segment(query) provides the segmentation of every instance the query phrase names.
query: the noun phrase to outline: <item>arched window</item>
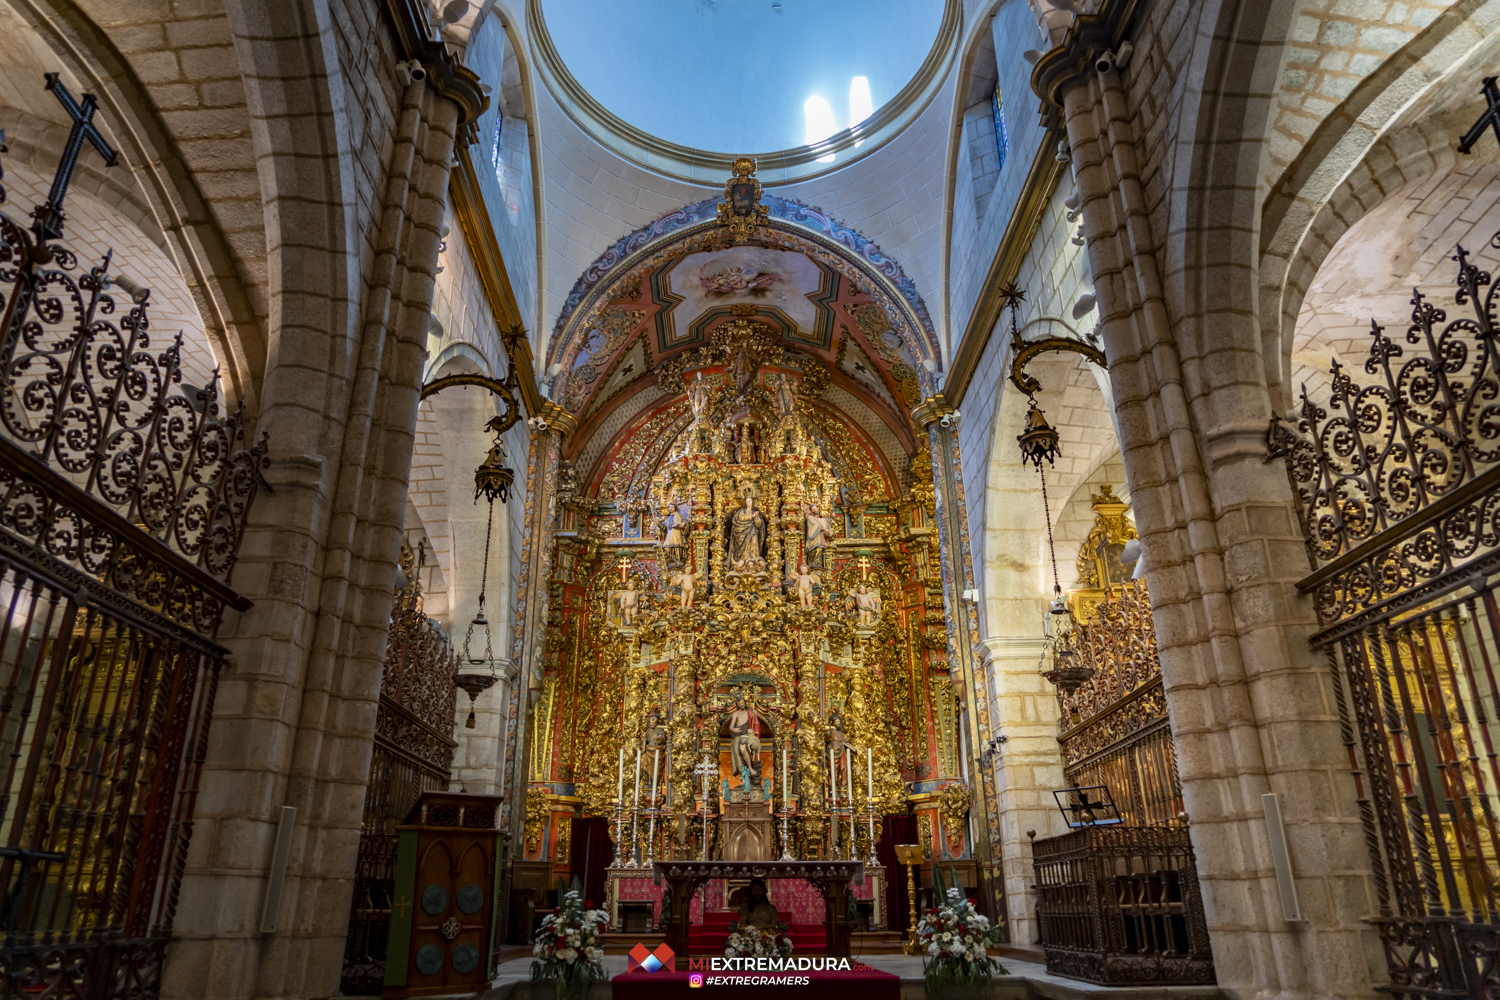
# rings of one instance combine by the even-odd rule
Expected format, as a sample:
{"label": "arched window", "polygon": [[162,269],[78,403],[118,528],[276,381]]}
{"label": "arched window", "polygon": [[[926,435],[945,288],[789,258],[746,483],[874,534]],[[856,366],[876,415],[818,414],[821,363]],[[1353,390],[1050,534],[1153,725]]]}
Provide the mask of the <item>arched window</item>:
{"label": "arched window", "polygon": [[1003,168],[1006,158],[1008,147],[1008,135],[1005,122],[1002,89],[997,80],[992,95],[992,115],[998,159],[996,172]]}
{"label": "arched window", "polygon": [[494,115],[494,133],[491,152],[491,163],[497,180],[503,187],[505,182],[502,142],[503,122],[503,116],[498,109]]}

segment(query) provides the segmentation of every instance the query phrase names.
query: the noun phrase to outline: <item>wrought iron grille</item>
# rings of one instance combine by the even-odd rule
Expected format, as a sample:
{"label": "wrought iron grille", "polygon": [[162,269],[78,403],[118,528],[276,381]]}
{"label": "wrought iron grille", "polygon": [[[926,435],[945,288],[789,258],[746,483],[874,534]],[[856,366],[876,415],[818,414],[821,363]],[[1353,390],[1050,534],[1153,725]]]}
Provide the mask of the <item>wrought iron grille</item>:
{"label": "wrought iron grille", "polygon": [[1106,985],[1171,984],[1189,985],[1215,983],[1213,961],[1188,830],[1182,827],[1095,826],[1033,843],[1033,858],[1037,879],[1039,927],[1049,972]]}
{"label": "wrought iron grille", "polygon": [[[1375,323],[1361,382],[1335,364],[1329,398],[1320,404],[1304,391],[1297,420],[1273,420],[1268,436],[1269,454],[1286,459],[1314,571],[1297,585],[1312,596],[1323,627],[1311,643],[1327,653],[1369,855],[1378,930],[1384,943],[1393,994],[1406,997],[1491,997],[1500,985],[1500,910],[1495,902],[1500,850],[1496,795],[1500,782],[1496,753],[1500,622],[1492,579],[1500,569],[1500,413],[1492,279],[1459,247],[1455,302],[1470,314],[1451,319],[1417,290],[1404,346]],[[1500,250],[1500,233],[1489,244]]]}
{"label": "wrought iron grille", "polygon": [[[414,583],[395,597],[376,724],[375,742],[363,814],[341,988],[347,995],[378,995],[382,990],[395,873],[397,824],[403,822],[423,791],[448,789],[453,754],[456,693],[454,678],[460,663],[448,639],[424,613],[419,589]],[[405,565],[409,577],[416,579],[410,564]]]}
{"label": "wrought iron grille", "polygon": [[79,105],[52,74],[47,84],[76,122],[47,203],[34,210],[32,233],[0,212],[0,606],[0,758],[0,996],[156,997],[162,956],[170,936],[218,679],[227,652],[213,641],[225,607],[249,608],[227,585],[266,452],[265,440],[247,449],[243,415],[220,416],[217,385],[182,387],[177,344],[153,354],[148,334],[149,290],[137,288],[120,320],[108,278],[111,255],[86,273],[62,243],[63,197],[84,140],[113,162],[114,155],[92,124],[93,97]]}
{"label": "wrought iron grille", "polygon": [[[1072,787],[1106,786],[1119,812],[1119,825],[1086,827],[1061,836],[1033,841],[1040,934],[1049,972],[1108,985],[1213,983],[1215,976],[1165,702],[1148,591],[1143,580],[1073,593],[1074,603],[1085,615],[1071,636],[1076,668],[1090,670],[1090,679],[1072,691],[1058,690],[1065,778]],[[1122,517],[1125,506],[1106,489],[1094,502],[1099,519]]]}
{"label": "wrought iron grille", "polygon": [[[1455,303],[1472,314],[1453,318],[1414,289],[1411,319],[1404,338],[1412,353],[1372,320],[1372,344],[1359,382],[1334,361],[1330,397],[1321,405],[1304,392],[1296,421],[1273,419],[1267,439],[1271,456],[1284,458],[1297,497],[1313,573],[1302,585],[1312,593],[1322,622],[1330,627],[1351,619],[1354,627],[1438,597],[1460,567],[1470,574],[1500,566],[1500,522],[1496,522],[1496,487],[1500,482],[1500,363],[1494,330],[1494,285],[1459,246]],[[1500,250],[1500,232],[1489,245]]]}
{"label": "wrought iron grille", "polygon": [[1148,592],[1144,580],[1106,588],[1103,600],[1094,605],[1091,617],[1077,627],[1074,642],[1079,665],[1093,669],[1093,677],[1073,692],[1059,691],[1065,776],[1070,786],[1106,785],[1125,823],[1135,825],[1182,825],[1184,821],[1181,789],[1167,715]]}

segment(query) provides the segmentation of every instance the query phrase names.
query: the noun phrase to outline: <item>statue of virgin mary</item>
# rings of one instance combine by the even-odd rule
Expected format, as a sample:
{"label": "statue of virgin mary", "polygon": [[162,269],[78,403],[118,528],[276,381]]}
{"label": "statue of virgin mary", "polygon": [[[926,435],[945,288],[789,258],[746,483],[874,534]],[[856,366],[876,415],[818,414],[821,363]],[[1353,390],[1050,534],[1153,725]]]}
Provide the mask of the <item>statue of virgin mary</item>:
{"label": "statue of virgin mary", "polygon": [[768,523],[765,513],[755,508],[753,495],[746,494],[744,507],[736,509],[729,519],[727,530],[727,552],[730,572],[736,574],[751,574],[764,572],[766,567],[765,553]]}

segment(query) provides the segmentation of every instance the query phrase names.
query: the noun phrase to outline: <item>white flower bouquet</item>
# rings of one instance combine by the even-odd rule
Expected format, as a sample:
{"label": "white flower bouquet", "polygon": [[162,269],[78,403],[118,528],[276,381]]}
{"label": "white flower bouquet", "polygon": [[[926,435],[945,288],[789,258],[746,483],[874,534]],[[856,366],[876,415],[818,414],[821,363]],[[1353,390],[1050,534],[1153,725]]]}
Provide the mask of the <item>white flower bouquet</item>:
{"label": "white flower bouquet", "polygon": [[793,950],[792,942],[783,929],[773,931],[750,925],[742,927],[732,926],[726,942],[725,955],[730,958],[747,957],[790,957]]}
{"label": "white flower bouquet", "polygon": [[577,889],[564,894],[563,905],[544,917],[535,937],[531,970],[531,980],[554,979],[557,1000],[573,1000],[587,995],[594,981],[608,978],[601,961],[604,955],[601,932],[607,926],[608,916],[605,910],[587,909]]}
{"label": "white flower bouquet", "polygon": [[924,976],[928,996],[936,997],[954,990],[979,990],[987,987],[991,975],[1007,972],[1002,965],[987,955],[988,946],[998,940],[998,933],[985,916],[977,911],[974,900],[965,898],[958,888],[948,888],[946,906],[930,909],[917,924],[917,938],[925,949]]}

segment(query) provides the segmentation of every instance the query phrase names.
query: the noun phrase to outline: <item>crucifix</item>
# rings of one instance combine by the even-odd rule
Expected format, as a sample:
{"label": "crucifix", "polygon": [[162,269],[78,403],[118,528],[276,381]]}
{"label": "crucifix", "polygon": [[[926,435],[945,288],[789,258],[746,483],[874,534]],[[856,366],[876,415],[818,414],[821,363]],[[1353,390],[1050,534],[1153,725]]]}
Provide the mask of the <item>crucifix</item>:
{"label": "crucifix", "polygon": [[617,564],[620,574],[621,582],[622,586],[626,583],[629,571],[633,561],[629,555],[622,554],[619,558]]}
{"label": "crucifix", "polygon": [[868,580],[869,571],[873,563],[869,556],[861,556],[856,559],[856,563],[861,571],[861,580],[867,582]]}
{"label": "crucifix", "polygon": [[717,775],[718,769],[710,760],[706,753],[701,762],[693,768],[693,773],[702,777],[702,813],[703,833],[702,860],[707,861],[708,837],[708,781],[710,775]]}
{"label": "crucifix", "polygon": [[109,145],[92,119],[97,105],[94,94],[84,93],[82,104],[78,103],[60,80],[60,74],[46,73],[46,89],[52,91],[72,121],[72,127],[50,189],[47,201],[33,212],[35,223],[33,229],[40,243],[61,238],[64,214],[61,208],[85,140],[94,146],[105,160],[107,166],[114,166],[119,156]]}
{"label": "crucifix", "polygon": [[1458,145],[1460,153],[1468,154],[1487,129],[1493,128],[1496,134],[1497,140],[1500,140],[1500,88],[1497,88],[1497,77],[1487,77],[1482,80],[1482,91],[1487,103],[1487,109],[1462,137]]}

